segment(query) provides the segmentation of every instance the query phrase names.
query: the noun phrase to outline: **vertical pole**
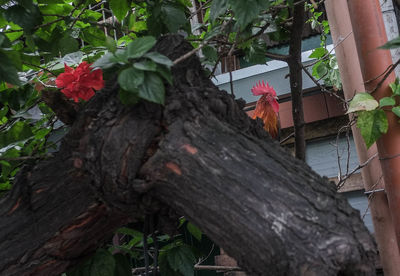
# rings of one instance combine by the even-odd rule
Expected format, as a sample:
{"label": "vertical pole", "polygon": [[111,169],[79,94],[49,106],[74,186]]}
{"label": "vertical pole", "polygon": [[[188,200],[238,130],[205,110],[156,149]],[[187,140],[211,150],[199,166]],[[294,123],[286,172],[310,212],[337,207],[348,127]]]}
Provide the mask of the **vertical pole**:
{"label": "vertical pole", "polygon": [[[387,39],[379,2],[378,0],[348,0],[348,5],[351,16],[351,20],[358,54],[360,61],[360,65],[366,90],[373,91],[382,79],[381,75],[392,63],[391,56],[389,50],[377,49],[385,43]],[[386,114],[388,118],[389,128],[388,132],[377,141],[377,146],[382,170],[385,183],[385,187],[394,228],[397,238],[397,244],[400,240],[400,125],[397,117],[389,110]],[[395,76],[393,72],[372,95],[378,100],[391,94],[389,84],[395,80]]]}
{"label": "vertical pole", "polygon": [[[326,0],[325,4],[330,26],[332,37],[335,44],[335,52],[341,75],[344,93],[346,99],[351,99],[356,91],[361,92],[365,91],[354,37],[352,34],[352,29],[348,7],[346,0]],[[375,231],[375,238],[377,242],[380,254],[381,262],[385,275],[392,276],[400,275],[400,257],[396,238],[387,200],[386,193],[373,193],[369,198],[369,204]],[[375,158],[366,166],[361,171],[365,190],[368,191],[384,187],[384,182],[382,178],[382,172],[379,160]],[[368,151],[359,131],[356,126],[352,126],[352,130],[360,163],[364,163],[377,152],[377,148],[374,144]]]}

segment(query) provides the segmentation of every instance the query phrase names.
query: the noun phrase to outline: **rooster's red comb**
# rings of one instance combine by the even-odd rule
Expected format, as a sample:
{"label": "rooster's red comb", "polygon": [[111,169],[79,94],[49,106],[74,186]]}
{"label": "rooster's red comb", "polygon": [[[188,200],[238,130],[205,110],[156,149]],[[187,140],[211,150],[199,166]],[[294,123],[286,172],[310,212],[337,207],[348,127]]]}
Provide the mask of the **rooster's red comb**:
{"label": "rooster's red comb", "polygon": [[268,94],[268,93],[272,94],[273,97],[276,97],[276,92],[272,86],[269,86],[268,81],[265,85],[264,81],[259,81],[259,83],[252,87],[254,88],[250,89],[254,96],[259,96],[264,94]]}

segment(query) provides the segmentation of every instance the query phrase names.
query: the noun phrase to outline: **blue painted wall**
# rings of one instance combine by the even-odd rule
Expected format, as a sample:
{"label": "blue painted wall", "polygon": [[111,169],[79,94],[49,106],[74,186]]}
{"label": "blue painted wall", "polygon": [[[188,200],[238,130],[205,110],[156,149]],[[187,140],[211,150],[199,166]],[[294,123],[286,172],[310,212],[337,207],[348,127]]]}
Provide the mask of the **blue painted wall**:
{"label": "blue painted wall", "polygon": [[[348,145],[346,138],[340,138],[337,142],[335,137],[331,137],[329,138],[321,139],[307,143],[306,154],[306,161],[311,168],[322,176],[333,177],[337,177],[339,169],[337,153],[337,148],[340,156],[339,158],[341,166],[342,174],[346,173]],[[364,195],[364,190],[355,191],[343,193],[343,194],[348,200],[351,206],[359,211],[362,218],[365,224],[371,233],[374,233],[371,214],[368,205],[368,200],[366,195]],[[349,144],[350,148],[349,164],[348,166],[350,171],[357,167],[359,163],[353,139],[350,136]]]}

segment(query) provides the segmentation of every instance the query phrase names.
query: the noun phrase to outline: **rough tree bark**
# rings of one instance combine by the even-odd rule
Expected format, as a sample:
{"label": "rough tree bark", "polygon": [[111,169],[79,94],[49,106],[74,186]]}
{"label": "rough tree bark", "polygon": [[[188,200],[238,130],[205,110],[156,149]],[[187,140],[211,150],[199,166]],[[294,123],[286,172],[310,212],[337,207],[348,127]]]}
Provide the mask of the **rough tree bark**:
{"label": "rough tree bark", "polygon": [[[194,56],[173,67],[174,85],[168,87],[165,107],[144,102],[132,107],[123,106],[118,99],[116,87],[112,85],[96,95],[81,112],[64,140],[59,153],[53,158],[42,162],[31,168],[24,168],[18,176],[11,192],[0,201],[0,275],[57,275],[75,264],[101,244],[117,227],[140,219],[144,213],[168,213],[169,208],[184,215],[227,251],[251,275],[374,275],[375,246],[357,211],[351,208],[344,197],[337,194],[334,185],[316,174],[308,166],[285,151],[264,132],[259,121],[253,121],[241,110],[243,103],[220,91],[203,75],[199,61]],[[167,55],[173,60],[192,48],[179,36],[161,37],[155,49]]]}

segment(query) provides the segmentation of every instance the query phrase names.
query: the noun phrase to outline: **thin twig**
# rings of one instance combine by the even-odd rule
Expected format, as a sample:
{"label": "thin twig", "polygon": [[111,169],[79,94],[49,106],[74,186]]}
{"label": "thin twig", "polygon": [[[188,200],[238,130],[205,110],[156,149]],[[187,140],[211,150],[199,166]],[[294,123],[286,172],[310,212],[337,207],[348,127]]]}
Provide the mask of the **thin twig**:
{"label": "thin twig", "polygon": [[395,64],[391,64],[382,74],[373,79],[366,81],[365,84],[369,83],[375,80],[383,75],[382,81],[381,79],[376,86],[371,92],[366,91],[371,94],[375,92],[381,87],[384,82],[398,65],[400,64],[400,58]]}
{"label": "thin twig", "polygon": [[[368,205],[363,215],[362,214],[362,219],[364,219],[370,207],[370,203],[375,195],[376,189],[375,189],[381,181],[383,177],[383,175],[381,174],[378,180],[370,188],[370,190],[365,192],[366,193],[372,191],[368,196]],[[384,189],[383,190],[384,192]]]}
{"label": "thin twig", "polygon": [[337,47],[347,39],[353,32],[351,31],[343,38],[339,39],[336,45],[326,54],[322,57],[318,59],[317,59],[311,63],[304,66],[306,68],[314,65],[320,61],[323,60],[327,59]]}
{"label": "thin twig", "polygon": [[148,233],[149,215],[146,214],[144,220],[143,239],[144,260],[145,262],[145,276],[149,276],[149,260],[148,249],[148,245],[147,241]]}
{"label": "thin twig", "polygon": [[400,154],[396,154],[394,155],[382,157],[379,158],[379,160],[387,160],[395,158],[400,157]]}
{"label": "thin twig", "polygon": [[29,160],[40,159],[48,157],[53,157],[53,155],[51,154],[47,154],[45,155],[28,156],[14,157],[0,157],[0,160],[3,161],[24,161]]}
{"label": "thin twig", "polygon": [[349,172],[350,160],[350,137],[349,132],[350,128],[347,128],[346,131],[346,138],[347,148],[347,152],[346,169],[346,174],[347,176]]}
{"label": "thin twig", "polygon": [[178,58],[173,61],[173,65],[175,65],[179,63],[188,58],[200,50],[209,43],[207,42],[209,41],[205,41],[202,43],[197,47]]}
{"label": "thin twig", "polygon": [[239,32],[236,34],[235,41],[230,49],[228,53],[228,57],[230,68],[229,68],[230,86],[231,94],[235,99],[235,96],[233,88],[233,83],[232,70],[236,70],[232,67],[234,67],[234,62],[232,58],[232,54],[236,46],[236,42],[238,37]]}
{"label": "thin twig", "polygon": [[[151,236],[153,240],[154,246],[153,266],[155,268],[159,267],[158,266],[158,255],[159,247],[157,238],[155,230],[154,220],[154,216],[152,213],[150,220],[150,224]],[[157,269],[154,269],[153,274],[153,276],[157,276]]]}
{"label": "thin twig", "polygon": [[339,140],[342,129],[341,127],[338,132],[336,138],[336,146],[335,144],[336,150],[337,159],[338,171],[338,180],[340,184],[342,177],[341,163],[340,161],[341,159],[341,155],[339,151]]}
{"label": "thin twig", "polygon": [[340,180],[337,184],[337,188],[340,189],[342,187],[344,182],[353,174],[359,170],[363,168],[369,164],[372,160],[378,156],[378,153],[376,153],[370,157],[363,163],[359,165],[355,168],[347,175]]}
{"label": "thin twig", "polygon": [[69,28],[70,31],[76,23],[80,17],[84,12],[85,10],[86,12],[87,7],[84,7],[77,16],[71,24]]}
{"label": "thin twig", "polygon": [[53,76],[57,75],[55,73],[47,68],[41,66],[26,62],[21,62],[24,64],[28,66],[36,67],[37,68],[43,70],[41,71],[45,71],[53,75]]}
{"label": "thin twig", "polygon": [[265,52],[265,56],[272,59],[277,60],[283,61],[288,62],[286,61],[290,58],[289,57],[288,55],[274,54],[276,53]]}
{"label": "thin twig", "polygon": [[218,58],[214,66],[213,67],[213,68],[210,74],[209,73],[209,77],[213,77],[216,70],[220,62],[222,57],[220,56],[218,56]]}
{"label": "thin twig", "polygon": [[282,144],[291,138],[295,136],[293,135],[296,133],[293,132],[291,133],[285,138],[280,141],[280,144]]}
{"label": "thin twig", "polygon": [[316,85],[320,88],[321,92],[324,92],[334,96],[342,102],[346,104],[347,106],[347,104],[346,100],[341,97],[336,93],[330,90],[326,89],[326,87],[320,84],[317,79],[315,79],[309,71],[302,65],[302,68],[303,70]]}
{"label": "thin twig", "polygon": [[[229,70],[230,84],[230,85],[231,94],[234,98],[235,96],[233,88],[233,83],[232,70]],[[230,62],[231,64],[231,61]]]}
{"label": "thin twig", "polygon": [[212,243],[212,246],[208,254],[205,258],[200,258],[199,261],[195,264],[197,265],[201,265],[201,263],[202,263],[208,259],[211,255],[214,249],[215,245],[216,244]]}
{"label": "thin twig", "polygon": [[235,266],[222,266],[204,265],[196,265],[195,264],[194,269],[199,270],[209,270],[226,271],[241,271],[243,270],[239,267]]}
{"label": "thin twig", "polygon": [[200,7],[196,10],[192,12],[191,13],[191,14],[188,19],[190,20],[191,19],[206,6],[212,1],[210,0],[209,0],[203,4],[200,1]]}

